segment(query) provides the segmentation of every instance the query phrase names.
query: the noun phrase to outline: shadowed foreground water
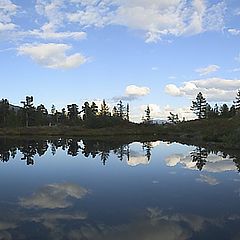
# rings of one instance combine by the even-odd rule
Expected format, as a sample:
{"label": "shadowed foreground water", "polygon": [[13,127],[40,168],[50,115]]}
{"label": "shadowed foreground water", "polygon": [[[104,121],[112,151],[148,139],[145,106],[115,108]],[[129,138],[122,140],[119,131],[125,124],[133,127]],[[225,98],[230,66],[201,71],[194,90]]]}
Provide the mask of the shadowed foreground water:
{"label": "shadowed foreground water", "polygon": [[240,239],[240,210],[239,206],[240,194],[240,180],[239,175],[240,163],[238,155],[230,155],[219,152],[214,153],[202,148],[177,144],[170,144],[163,142],[135,142],[131,143],[118,140],[101,140],[57,139],[53,140],[7,139],[0,139],[0,188],[1,192],[0,201],[0,240],[51,239],[62,240],[121,240],[153,240],[218,239],[235,240]]}

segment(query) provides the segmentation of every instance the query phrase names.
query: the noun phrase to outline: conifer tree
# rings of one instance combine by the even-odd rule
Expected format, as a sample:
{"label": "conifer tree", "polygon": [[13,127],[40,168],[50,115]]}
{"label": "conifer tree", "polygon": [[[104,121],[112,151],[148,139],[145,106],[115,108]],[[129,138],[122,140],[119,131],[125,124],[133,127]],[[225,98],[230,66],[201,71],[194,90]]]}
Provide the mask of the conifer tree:
{"label": "conifer tree", "polygon": [[240,109],[240,90],[238,90],[234,103],[236,112],[239,113]]}
{"label": "conifer tree", "polygon": [[196,98],[196,101],[192,101],[192,103],[191,110],[197,115],[198,119],[202,119],[206,118],[206,100],[203,96],[201,92],[199,92]]}

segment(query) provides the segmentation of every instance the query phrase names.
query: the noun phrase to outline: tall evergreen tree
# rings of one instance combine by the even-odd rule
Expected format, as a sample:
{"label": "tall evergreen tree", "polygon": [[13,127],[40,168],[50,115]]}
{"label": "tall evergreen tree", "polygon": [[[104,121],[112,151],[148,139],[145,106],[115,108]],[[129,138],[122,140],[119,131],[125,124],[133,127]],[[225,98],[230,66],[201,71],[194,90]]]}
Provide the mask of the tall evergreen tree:
{"label": "tall evergreen tree", "polygon": [[68,113],[69,120],[72,122],[76,122],[78,118],[79,111],[78,110],[78,105],[76,104],[69,104],[71,105],[67,105]]}
{"label": "tall evergreen tree", "polygon": [[239,114],[240,112],[240,90],[238,90],[234,103],[236,112],[237,113]]}
{"label": "tall evergreen tree", "polygon": [[44,105],[43,104],[39,104],[41,105],[37,106],[36,111],[36,124],[39,125],[47,125],[48,123],[48,112]]}
{"label": "tall evergreen tree", "polygon": [[145,111],[145,115],[144,120],[145,123],[149,123],[151,119],[150,113],[151,115],[151,113],[149,105],[148,105]]}
{"label": "tall evergreen tree", "polygon": [[206,118],[206,100],[203,96],[201,92],[199,92],[196,98],[196,101],[192,101],[192,103],[191,110],[197,115],[198,119],[202,119]]}
{"label": "tall evergreen tree", "polygon": [[220,108],[220,116],[224,118],[228,118],[229,116],[229,108],[227,104],[223,104]]}
{"label": "tall evergreen tree", "polygon": [[174,114],[171,112],[170,111],[170,116],[168,116],[168,120],[172,123],[178,123],[180,121],[179,118],[178,114]]}
{"label": "tall evergreen tree", "polygon": [[93,116],[96,116],[98,112],[98,107],[95,102],[92,102],[91,107],[91,111]]}
{"label": "tall evergreen tree", "polygon": [[117,117],[118,115],[117,107],[115,106],[114,105],[112,112],[113,117]]}
{"label": "tall evergreen tree", "polygon": [[0,102],[0,126],[5,127],[7,124],[7,117],[9,113],[9,101],[6,99],[2,99]]}
{"label": "tall evergreen tree", "polygon": [[100,114],[99,112],[100,116],[110,116],[111,115],[109,111],[109,108],[106,103],[104,99],[101,105],[100,112]]}
{"label": "tall evergreen tree", "polygon": [[23,105],[23,111],[24,115],[25,125],[27,127],[31,124],[33,120],[33,116],[35,109],[33,103],[33,96],[26,96],[26,101],[21,101],[21,102]]}
{"label": "tall evergreen tree", "polygon": [[117,103],[117,108],[118,116],[123,119],[124,119],[125,115],[124,111],[125,113],[125,108],[121,100],[120,100],[118,104]]}
{"label": "tall evergreen tree", "polygon": [[127,104],[126,111],[126,120],[129,121],[129,113],[130,109],[129,108],[129,104]]}

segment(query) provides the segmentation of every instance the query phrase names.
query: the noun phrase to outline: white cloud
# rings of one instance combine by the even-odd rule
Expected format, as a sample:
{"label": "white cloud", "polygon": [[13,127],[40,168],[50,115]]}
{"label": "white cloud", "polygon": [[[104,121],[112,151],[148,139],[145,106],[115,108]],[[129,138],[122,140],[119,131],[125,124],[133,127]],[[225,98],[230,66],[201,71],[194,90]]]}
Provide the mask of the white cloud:
{"label": "white cloud", "polygon": [[[45,39],[45,40],[52,39],[56,39],[58,40],[71,38],[70,39],[78,40],[85,39],[86,37],[86,33],[84,32],[71,32],[69,31],[65,32],[61,32],[45,31],[34,29],[36,30],[32,30],[26,33],[26,35],[30,35],[35,37]],[[1,29],[1,25],[0,27]]]}
{"label": "white cloud", "polygon": [[199,68],[195,70],[196,72],[200,74],[200,76],[208,75],[209,74],[217,71],[221,68],[217,65],[210,65],[208,66],[203,68]]}
{"label": "white cloud", "polygon": [[165,92],[170,95],[175,96],[181,96],[182,94],[180,90],[176,85],[172,84],[169,84],[165,86]]}
{"label": "white cloud", "polygon": [[30,57],[39,64],[45,67],[49,68],[58,69],[56,68],[65,69],[79,67],[79,66],[87,61],[87,59],[79,53],[77,53],[70,55],[66,56],[66,51],[71,49],[71,45],[63,44],[47,43],[49,44],[27,44],[23,45],[18,48],[18,53],[21,55],[26,55]]}
{"label": "white cloud", "polygon": [[227,30],[229,31],[228,32],[233,35],[238,36],[236,35],[240,35],[240,30],[239,29],[231,28]]}
{"label": "white cloud", "polygon": [[141,87],[134,85],[130,85],[126,87],[126,91],[125,92],[127,96],[134,96],[138,97],[141,96],[145,96],[149,94],[150,92],[150,88],[146,87]]}
{"label": "white cloud", "polygon": [[148,95],[150,92],[150,88],[146,87],[133,85],[130,85],[126,87],[125,91],[125,95],[123,96],[118,96],[113,98],[114,101],[124,100],[127,101],[132,101],[140,97],[142,97]]}
{"label": "white cloud", "polygon": [[130,29],[141,31],[145,34],[145,38],[146,42],[155,42],[161,39],[165,36],[171,36],[192,35],[201,33],[207,31],[219,30],[223,28],[224,24],[224,16],[226,7],[223,1],[216,4],[211,4],[207,1],[201,0],[194,0],[191,2],[183,0],[150,0],[133,1],[119,0],[107,0],[97,1],[73,0],[69,1],[61,0],[55,0],[49,1],[37,0],[36,9],[38,13],[46,18],[51,28],[55,30],[65,22],[72,23],[78,23],[82,28],[89,27],[103,27],[109,25],[117,25],[126,27]]}
{"label": "white cloud", "polygon": [[193,81],[184,82],[182,86],[181,87],[177,87],[177,86],[173,84],[169,84],[165,86],[165,92],[170,95],[175,96],[185,96],[191,99],[195,98],[198,92],[202,92],[205,97],[206,97],[208,101],[217,101],[221,102],[226,101],[232,102],[235,98],[237,89],[239,89],[240,87],[240,80],[233,80],[218,78],[207,78],[209,79],[191,80]]}
{"label": "white cloud", "polygon": [[[36,0],[35,9],[37,15],[35,22],[42,25],[38,28],[24,31],[22,29],[20,32],[24,33],[26,37],[30,36],[45,39],[63,39],[70,38],[81,39],[85,36],[82,30],[88,27],[103,27],[111,25],[122,26],[142,33],[145,37],[145,42],[156,42],[166,37],[176,37],[184,35],[192,35],[202,33],[206,31],[210,31],[221,30],[224,26],[224,17],[226,7],[224,1],[212,5],[209,0],[195,0],[191,1],[181,0],[139,0],[141,1],[134,0],[130,1],[124,0],[105,0],[99,1],[91,0]],[[0,0],[0,22],[2,25],[0,29],[12,30],[17,27],[12,21],[12,17],[16,14],[18,7],[9,0]],[[82,29],[79,31],[74,31],[73,28]],[[64,30],[65,28],[72,29],[67,31]]]}
{"label": "white cloud", "polygon": [[12,17],[17,14],[17,6],[14,4],[9,0],[0,0],[0,32],[13,30],[14,28],[15,30],[16,26],[12,21]]}
{"label": "white cloud", "polygon": [[[174,114],[178,114],[180,120],[182,120],[184,118],[187,120],[196,118],[192,111],[191,112],[189,107],[182,107],[180,108],[174,107],[167,105],[162,107],[156,104],[148,104],[150,105],[141,105],[140,107],[140,111],[144,116],[144,111],[146,110],[147,106],[149,106],[150,110],[150,114],[151,118],[156,119],[167,119],[167,118],[170,114],[170,112],[173,112]],[[139,113],[138,117],[139,119],[139,115],[140,115]]]}
{"label": "white cloud", "polygon": [[69,197],[79,199],[83,198],[88,192],[88,190],[78,185],[67,183],[63,183],[65,184],[50,184],[45,186],[31,196],[26,198],[21,198],[19,204],[20,202],[20,205],[26,208],[47,208],[51,209],[60,208],[66,208],[72,206],[72,204],[69,198]]}

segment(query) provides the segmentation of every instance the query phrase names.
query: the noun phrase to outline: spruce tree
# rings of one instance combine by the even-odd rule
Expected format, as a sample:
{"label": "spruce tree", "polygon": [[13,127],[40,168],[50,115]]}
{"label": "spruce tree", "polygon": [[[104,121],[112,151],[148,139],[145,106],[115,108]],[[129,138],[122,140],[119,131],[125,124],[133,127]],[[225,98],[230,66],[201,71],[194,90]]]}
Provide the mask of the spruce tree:
{"label": "spruce tree", "polygon": [[235,99],[236,99],[234,102],[236,112],[239,113],[240,111],[240,90],[238,90],[237,94]]}
{"label": "spruce tree", "polygon": [[198,119],[202,119],[206,118],[206,104],[207,104],[206,100],[203,96],[201,92],[199,92],[196,98],[196,101],[192,101],[192,103],[191,110],[197,115]]}

